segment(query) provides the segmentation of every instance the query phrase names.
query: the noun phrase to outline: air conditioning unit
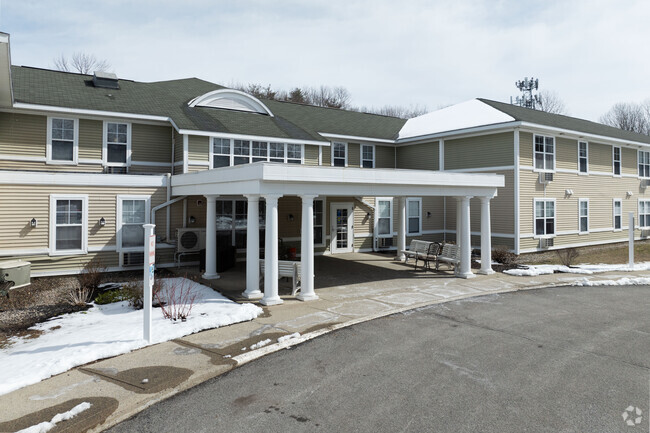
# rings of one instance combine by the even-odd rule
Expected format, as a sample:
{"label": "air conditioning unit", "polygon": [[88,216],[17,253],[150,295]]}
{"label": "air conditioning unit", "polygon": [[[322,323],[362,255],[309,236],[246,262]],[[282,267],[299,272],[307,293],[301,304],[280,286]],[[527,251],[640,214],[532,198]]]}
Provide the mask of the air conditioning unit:
{"label": "air conditioning unit", "polygon": [[378,248],[389,248],[393,246],[393,238],[378,238]]}
{"label": "air conditioning unit", "polygon": [[144,265],[144,252],[127,252],[123,254],[123,264],[122,262],[123,267],[140,266]]}
{"label": "air conditioning unit", "polygon": [[540,241],[540,248],[546,248],[553,247],[554,245],[554,238],[541,238]]}
{"label": "air conditioning unit", "polygon": [[205,228],[179,228],[177,231],[177,252],[197,252],[205,248],[205,244],[206,232]]}
{"label": "air conditioning unit", "polygon": [[541,173],[539,173],[539,178],[538,180],[540,184],[548,184],[548,183],[553,181],[553,173],[543,172]]}
{"label": "air conditioning unit", "polygon": [[127,174],[128,172],[128,167],[122,166],[108,166],[104,167],[104,173],[107,174]]}
{"label": "air conditioning unit", "polygon": [[650,187],[650,179],[645,179],[641,180],[640,186],[642,189],[646,189],[649,185]]}
{"label": "air conditioning unit", "polygon": [[18,260],[0,261],[0,281],[9,282],[13,282],[12,288],[19,288],[30,284],[30,271],[31,263],[26,261]]}

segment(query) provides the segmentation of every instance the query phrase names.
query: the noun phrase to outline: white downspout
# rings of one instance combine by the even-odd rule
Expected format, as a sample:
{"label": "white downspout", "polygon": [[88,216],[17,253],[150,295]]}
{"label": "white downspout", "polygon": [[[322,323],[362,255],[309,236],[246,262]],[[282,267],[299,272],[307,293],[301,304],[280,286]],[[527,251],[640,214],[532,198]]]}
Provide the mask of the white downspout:
{"label": "white downspout", "polygon": [[[151,223],[155,225],[155,215],[157,211],[161,209],[179,201],[187,198],[187,196],[182,196],[175,198],[176,199],[166,201],[166,202],[154,207],[151,210]],[[166,241],[169,242],[170,228],[168,223],[167,230],[167,235],[168,237]]]}
{"label": "white downspout", "polygon": [[[171,231],[170,227],[171,223],[171,208],[168,206],[166,209],[166,241],[169,241],[171,236]],[[169,202],[171,199],[171,173],[167,173],[167,187],[166,202]]]}

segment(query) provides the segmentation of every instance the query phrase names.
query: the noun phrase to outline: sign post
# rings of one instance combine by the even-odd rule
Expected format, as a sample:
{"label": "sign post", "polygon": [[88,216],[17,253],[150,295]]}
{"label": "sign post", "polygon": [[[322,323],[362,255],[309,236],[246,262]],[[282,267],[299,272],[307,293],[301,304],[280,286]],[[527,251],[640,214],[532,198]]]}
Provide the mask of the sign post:
{"label": "sign post", "polygon": [[151,343],[152,305],[152,291],[154,279],[155,261],[155,254],[156,238],[154,232],[155,225],[151,224],[144,224],[144,237],[145,241],[144,250],[144,263],[143,286],[143,302],[144,318],[143,337],[147,342]]}
{"label": "sign post", "polygon": [[628,266],[631,270],[634,266],[634,233],[635,229],[634,224],[634,212],[629,212],[629,220],[628,224],[629,228],[628,227],[629,233],[629,261]]}

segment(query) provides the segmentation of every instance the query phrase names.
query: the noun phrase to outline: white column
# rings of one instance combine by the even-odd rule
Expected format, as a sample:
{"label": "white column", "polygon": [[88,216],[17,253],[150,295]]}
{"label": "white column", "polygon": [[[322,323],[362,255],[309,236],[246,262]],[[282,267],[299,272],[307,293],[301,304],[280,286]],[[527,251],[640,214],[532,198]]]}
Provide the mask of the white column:
{"label": "white column", "polygon": [[264,295],[260,302],[261,304],[269,306],[283,303],[278,293],[278,199],[282,196],[277,194],[269,194],[264,196],[266,203],[265,264],[264,289]]}
{"label": "white column", "polygon": [[219,278],[216,268],[216,253],[217,249],[216,240],[216,201],[217,195],[206,195],[206,259],[205,263],[206,267],[205,272],[202,277],[205,279],[215,279]]}
{"label": "white column", "polygon": [[263,295],[259,287],[260,283],[259,278],[259,204],[260,195],[247,195],[247,232],[246,255],[246,289],[242,296],[247,299],[260,299]]}
{"label": "white column", "polygon": [[314,216],[313,203],[315,195],[302,195],[302,214],[301,237],[301,290],[297,298],[303,301],[309,301],[318,299],[314,289],[314,239],[313,220]]}
{"label": "white column", "polygon": [[491,266],[491,234],[490,211],[490,197],[481,197],[481,268],[479,273],[488,275],[494,273]]}
{"label": "white column", "polygon": [[476,276],[471,271],[471,237],[470,214],[470,197],[463,197],[460,199],[461,227],[460,245],[461,251],[461,259],[459,276],[462,278],[472,278]]}
{"label": "white column", "polygon": [[461,203],[461,199],[460,197],[456,197],[456,230],[455,239],[456,245],[461,245],[461,240],[462,222]]}
{"label": "white column", "polygon": [[398,216],[399,220],[398,231],[398,249],[397,256],[398,260],[404,260],[405,256],[403,252],[406,248],[406,197],[399,197],[399,212]]}

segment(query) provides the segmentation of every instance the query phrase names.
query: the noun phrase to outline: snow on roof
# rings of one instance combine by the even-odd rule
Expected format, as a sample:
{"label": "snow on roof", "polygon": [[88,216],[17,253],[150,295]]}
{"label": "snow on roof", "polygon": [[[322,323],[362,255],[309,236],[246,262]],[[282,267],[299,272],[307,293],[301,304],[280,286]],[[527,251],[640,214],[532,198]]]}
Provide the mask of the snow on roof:
{"label": "snow on roof", "polygon": [[399,132],[398,139],[405,139],[430,135],[443,132],[492,124],[514,121],[514,118],[476,99],[464,102],[413,118],[408,120]]}

